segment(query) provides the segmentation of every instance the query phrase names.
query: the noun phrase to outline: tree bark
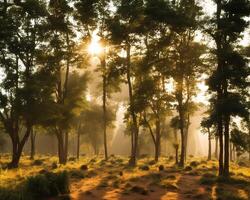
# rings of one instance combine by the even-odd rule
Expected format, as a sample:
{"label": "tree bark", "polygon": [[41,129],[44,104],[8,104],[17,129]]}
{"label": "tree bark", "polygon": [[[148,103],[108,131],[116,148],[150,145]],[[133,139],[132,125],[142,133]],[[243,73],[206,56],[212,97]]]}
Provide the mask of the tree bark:
{"label": "tree bark", "polygon": [[224,141],[224,167],[223,176],[228,177],[229,175],[229,166],[230,162],[229,157],[229,146],[230,140],[229,135],[229,131],[230,117],[226,117],[224,125],[225,125],[224,138],[225,138]]}
{"label": "tree bark", "polygon": [[230,141],[230,161],[233,162],[233,145]]}
{"label": "tree bark", "polygon": [[57,135],[58,145],[58,151],[59,163],[64,165],[64,163],[65,165],[67,161],[68,149],[68,132],[64,132],[66,133],[64,135],[62,130],[59,130],[56,135]]}
{"label": "tree bark", "polygon": [[77,131],[77,160],[79,160],[80,156],[80,124]]}
{"label": "tree bark", "polygon": [[155,140],[156,138],[155,147],[155,161],[158,162],[160,153],[161,137],[161,132],[160,134],[161,129],[160,124],[160,120],[158,117],[156,120],[156,135]]}
{"label": "tree bark", "polygon": [[208,161],[212,160],[211,159],[211,133],[209,127],[208,130],[208,144],[209,142],[208,149]]}
{"label": "tree bark", "polygon": [[126,48],[127,55],[126,59],[127,61],[126,65],[127,69],[126,68],[127,81],[129,93],[130,111],[130,115],[132,119],[132,123],[131,140],[131,154],[129,162],[129,165],[134,166],[136,165],[136,161],[138,144],[138,134],[137,119],[136,114],[134,110],[134,105],[133,90],[131,78],[131,74],[130,51],[130,45],[128,41],[127,46],[127,50]]}
{"label": "tree bark", "polygon": [[31,126],[27,126],[26,129],[26,131],[21,141],[19,139],[19,129],[12,129],[15,130],[11,133],[12,151],[12,157],[11,161],[8,165],[8,168],[16,168],[18,167],[21,156],[23,149],[24,146],[28,139],[30,135],[31,130]]}
{"label": "tree bark", "polygon": [[107,125],[106,108],[107,91],[107,84],[106,67],[106,61],[104,56],[105,56],[104,54],[102,59],[101,57],[101,64],[103,72],[103,130],[104,148],[105,160],[108,160],[108,155],[107,138],[107,132],[106,134],[107,129]]}
{"label": "tree bark", "polygon": [[33,160],[34,160],[35,154],[35,146],[36,132],[35,134],[34,129],[31,130],[30,139],[31,148],[30,153],[30,159]]}
{"label": "tree bark", "polygon": [[218,131],[219,137],[218,135],[219,139],[219,176],[222,176],[223,174],[224,169],[223,156],[224,152],[223,154],[223,130],[222,120],[219,120],[218,123]]}
{"label": "tree bark", "polygon": [[218,161],[218,137],[216,135],[215,142],[215,156]]}

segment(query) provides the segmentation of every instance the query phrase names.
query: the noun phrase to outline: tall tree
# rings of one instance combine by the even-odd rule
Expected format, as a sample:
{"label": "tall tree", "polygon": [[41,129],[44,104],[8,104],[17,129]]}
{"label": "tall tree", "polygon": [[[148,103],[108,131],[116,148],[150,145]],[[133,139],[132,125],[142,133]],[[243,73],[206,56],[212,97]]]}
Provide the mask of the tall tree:
{"label": "tall tree", "polygon": [[142,29],[143,13],[143,0],[131,0],[127,1],[123,0],[119,0],[116,4],[118,9],[114,15],[113,19],[109,20],[109,28],[111,32],[111,38],[113,43],[121,47],[125,50],[126,54],[124,61],[124,69],[126,81],[128,87],[129,105],[129,116],[131,120],[132,124],[131,131],[131,153],[130,157],[129,164],[133,166],[136,165],[136,159],[138,147],[138,136],[139,132],[138,121],[138,117],[135,111],[134,104],[134,86],[132,80],[134,76],[133,72],[134,70],[134,65],[132,61],[133,53],[131,50],[135,44],[138,40],[138,34],[140,34]]}
{"label": "tall tree", "polygon": [[[12,145],[12,160],[9,164],[9,168],[18,167],[18,165],[23,148],[29,137],[32,127],[36,122],[36,118],[40,116],[36,114],[42,106],[42,99],[38,98],[46,92],[42,92],[45,87],[43,84],[39,84],[40,80],[38,78],[40,71],[39,67],[37,65],[37,54],[41,37],[40,27],[42,26],[46,14],[45,5],[36,0],[29,0],[21,2],[14,2],[14,4],[7,4],[7,1],[4,2],[5,9],[1,12],[1,35],[1,67],[5,73],[5,77],[2,79],[1,102],[1,120],[7,132],[11,139]],[[25,132],[23,136],[21,134],[21,126],[25,126]]]}
{"label": "tall tree", "polygon": [[214,115],[216,115],[220,150],[219,157],[219,175],[227,177],[229,176],[229,149],[230,121],[233,116],[239,116],[243,117],[248,114],[245,108],[244,90],[248,87],[247,78],[249,75],[249,71],[246,64],[246,59],[241,55],[237,46],[240,37],[248,25],[244,17],[249,16],[250,12],[250,6],[249,1],[243,0],[232,0],[228,1],[218,0],[213,2],[216,4],[216,11],[208,23],[206,29],[214,41],[216,46],[215,51],[214,51],[217,57],[217,66],[213,73],[209,79],[209,87],[210,91],[214,92],[213,103],[214,109]]}
{"label": "tall tree", "polygon": [[108,98],[115,88],[117,90],[117,83],[118,82],[114,83],[114,76],[112,76],[112,59],[110,54],[109,49],[113,50],[112,44],[109,37],[110,35],[110,31],[107,23],[109,22],[112,12],[110,6],[111,0],[90,1],[82,0],[75,3],[75,6],[77,10],[76,18],[80,23],[82,27],[83,33],[84,31],[83,37],[88,40],[89,36],[96,40],[97,38],[93,38],[94,32],[99,39],[100,52],[93,52],[94,56],[98,57],[100,62],[98,66],[98,72],[99,70],[101,75],[102,81],[102,101],[103,107],[102,105],[103,111],[103,142],[105,159],[108,160],[107,130],[107,108]]}

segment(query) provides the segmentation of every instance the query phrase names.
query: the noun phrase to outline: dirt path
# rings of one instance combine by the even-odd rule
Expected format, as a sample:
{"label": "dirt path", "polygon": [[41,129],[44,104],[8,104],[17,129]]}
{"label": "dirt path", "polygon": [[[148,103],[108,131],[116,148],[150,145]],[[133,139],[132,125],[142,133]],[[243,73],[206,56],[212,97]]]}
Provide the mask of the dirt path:
{"label": "dirt path", "polygon": [[[113,186],[115,181],[117,181],[116,177],[113,180],[107,172],[104,172],[96,177],[87,179],[83,179],[77,182],[73,182],[71,186],[71,199],[74,200],[105,200],[103,199],[110,200],[172,200],[188,200],[195,199],[204,200],[209,199],[209,191],[204,187],[199,184],[200,176],[189,175],[186,173],[178,173],[160,172],[160,178],[163,179],[167,176],[168,177],[176,177],[176,180],[172,180],[173,185],[172,186],[171,180],[166,188],[160,186],[156,184],[150,184],[152,180],[151,179],[148,173],[141,174],[133,178],[137,181],[133,182],[130,174],[126,174],[122,177],[118,178],[119,184],[115,187]],[[131,189],[129,189],[134,186],[138,186],[138,191]],[[145,193],[139,190],[142,188],[145,188]],[[173,186],[176,185],[176,188]]]}

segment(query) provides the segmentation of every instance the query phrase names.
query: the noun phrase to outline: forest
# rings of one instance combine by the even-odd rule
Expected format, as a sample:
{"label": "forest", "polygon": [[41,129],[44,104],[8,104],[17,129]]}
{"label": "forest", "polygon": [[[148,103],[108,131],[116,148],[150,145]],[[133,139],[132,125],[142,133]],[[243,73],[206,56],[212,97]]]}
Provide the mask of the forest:
{"label": "forest", "polygon": [[120,200],[250,200],[250,25],[250,0],[0,0],[0,200]]}

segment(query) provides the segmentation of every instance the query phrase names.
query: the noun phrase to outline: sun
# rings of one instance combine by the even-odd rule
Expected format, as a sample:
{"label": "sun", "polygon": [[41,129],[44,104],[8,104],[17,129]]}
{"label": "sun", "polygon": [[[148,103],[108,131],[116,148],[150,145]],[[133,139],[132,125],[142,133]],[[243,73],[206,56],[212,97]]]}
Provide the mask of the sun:
{"label": "sun", "polygon": [[102,53],[103,49],[103,48],[100,43],[100,39],[96,32],[93,32],[91,39],[91,41],[88,48],[88,52],[93,55],[98,55]]}

